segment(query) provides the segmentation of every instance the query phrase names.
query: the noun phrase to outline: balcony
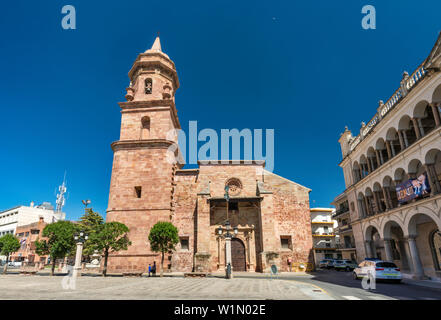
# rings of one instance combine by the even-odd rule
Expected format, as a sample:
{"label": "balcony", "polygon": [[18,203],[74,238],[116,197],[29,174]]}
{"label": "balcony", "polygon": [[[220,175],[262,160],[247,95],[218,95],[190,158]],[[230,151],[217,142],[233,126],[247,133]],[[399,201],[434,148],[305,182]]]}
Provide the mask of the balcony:
{"label": "balcony", "polygon": [[334,217],[348,213],[349,213],[349,208],[343,207],[344,208],[340,208],[337,210],[336,211],[334,215]]}
{"label": "balcony", "polygon": [[317,237],[335,237],[335,234],[333,233],[326,233],[314,232],[312,235],[312,236]]}
{"label": "balcony", "polygon": [[311,223],[316,225],[319,224],[323,224],[332,225],[335,223],[332,221],[311,221]]}
{"label": "balcony", "polygon": [[333,244],[329,246],[323,245],[314,245],[313,248],[315,250],[336,250],[337,248],[338,247],[334,244]]}
{"label": "balcony", "polygon": [[336,248],[342,250],[355,250],[356,248],[355,244],[353,243],[340,243],[336,245]]}
{"label": "balcony", "polygon": [[348,224],[346,225],[339,226],[334,230],[338,233],[341,233],[350,231],[352,230],[352,226]]}

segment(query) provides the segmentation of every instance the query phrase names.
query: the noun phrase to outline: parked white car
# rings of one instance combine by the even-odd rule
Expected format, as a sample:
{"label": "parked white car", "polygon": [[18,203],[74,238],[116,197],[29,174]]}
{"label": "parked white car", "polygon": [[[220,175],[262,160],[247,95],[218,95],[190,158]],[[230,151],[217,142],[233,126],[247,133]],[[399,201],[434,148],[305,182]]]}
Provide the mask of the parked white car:
{"label": "parked white car", "polygon": [[20,262],[14,261],[10,261],[9,263],[8,261],[8,266],[13,267],[21,267],[22,263]]}
{"label": "parked white car", "polygon": [[361,262],[359,266],[353,270],[353,279],[358,279],[362,278],[366,276],[372,275],[378,280],[389,280],[400,283],[402,279],[402,276],[400,270],[394,263],[385,261],[378,260],[374,261],[370,260],[366,260]]}

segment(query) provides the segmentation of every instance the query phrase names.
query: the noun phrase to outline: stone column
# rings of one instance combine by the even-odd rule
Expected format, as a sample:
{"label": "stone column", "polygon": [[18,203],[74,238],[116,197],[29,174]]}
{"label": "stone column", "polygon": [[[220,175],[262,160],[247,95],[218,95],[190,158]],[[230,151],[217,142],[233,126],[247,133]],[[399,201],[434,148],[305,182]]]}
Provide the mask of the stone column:
{"label": "stone column", "polygon": [[402,134],[404,139],[404,141],[406,148],[409,147],[409,144],[407,136],[406,130],[402,130]]}
{"label": "stone column", "polygon": [[393,142],[393,140],[390,144],[392,157],[394,157],[396,155],[395,148]]}
{"label": "stone column", "polygon": [[366,216],[369,216],[370,215],[369,204],[367,198],[367,196],[364,197],[365,202],[366,214]]}
{"label": "stone column", "polygon": [[380,154],[379,150],[375,150],[376,158],[378,166],[378,167],[381,166],[382,162],[379,160],[381,160],[380,158]]}
{"label": "stone column", "polygon": [[77,246],[75,260],[75,264],[73,274],[74,277],[81,275],[81,263],[83,247],[83,243],[78,241]]}
{"label": "stone column", "polygon": [[441,192],[441,187],[440,183],[437,178],[434,166],[433,164],[426,164],[424,165],[426,170],[427,176],[428,177],[431,189],[431,195],[433,195],[437,194]]}
{"label": "stone column", "polygon": [[416,245],[416,241],[415,236],[409,236],[407,239],[409,247],[412,263],[413,267],[414,277],[418,279],[422,279],[424,277],[424,273],[423,269],[419,255],[418,249]]}
{"label": "stone column", "polygon": [[365,243],[366,253],[366,257],[369,258],[373,258],[372,249],[372,240],[366,240]]}
{"label": "stone column", "polygon": [[386,191],[385,187],[382,187],[383,195],[386,207],[386,210],[390,210],[391,208],[388,197],[388,193]]}
{"label": "stone column", "polygon": [[376,191],[373,191],[373,196],[375,205],[374,210],[374,214],[378,214],[380,211],[379,205],[379,201],[378,196]]}
{"label": "stone column", "polygon": [[211,264],[210,247],[209,248],[210,240],[210,228],[208,227],[210,224],[210,208],[208,199],[209,195],[200,193],[197,200],[197,240],[194,267],[194,272],[209,272]]}
{"label": "stone column", "polygon": [[403,150],[406,148],[406,147],[404,143],[402,132],[402,130],[398,130],[397,134],[398,134],[400,146],[402,151]]}
{"label": "stone column", "polygon": [[411,120],[412,120],[414,127],[414,129],[417,139],[420,139],[421,137],[421,133],[420,131],[418,122],[416,118],[412,118]]}
{"label": "stone column", "polygon": [[438,104],[440,103],[431,103],[430,106],[432,110],[432,112],[434,116],[435,122],[437,127],[440,126],[441,122],[440,115],[438,109]]}
{"label": "stone column", "polygon": [[226,237],[225,239],[225,243],[226,261],[226,265],[227,267],[229,263],[230,264],[232,265],[231,252],[231,239],[230,237]]}
{"label": "stone column", "polygon": [[[268,257],[272,256],[274,253],[278,252],[278,242],[276,237],[275,228],[274,217],[273,196],[272,192],[268,191],[260,194],[263,198],[260,204],[260,208],[259,219],[261,231],[261,237],[260,235],[262,252],[259,253],[259,257],[261,266],[263,272],[268,272],[270,267],[271,267],[270,262]],[[280,269],[280,265],[276,266]]]}
{"label": "stone column", "polygon": [[421,131],[421,134],[424,138],[425,134],[424,127],[423,128],[422,120],[421,118],[417,118],[419,119],[417,120],[419,125],[419,127]]}
{"label": "stone column", "polygon": [[393,256],[391,243],[391,239],[385,238],[384,241],[384,245],[386,257],[387,262],[388,261],[393,262]]}
{"label": "stone column", "polygon": [[391,142],[387,140],[386,141],[386,148],[388,156],[388,159],[391,159],[392,157],[391,146]]}
{"label": "stone column", "polygon": [[391,197],[391,194],[390,187],[384,187],[387,189],[386,192],[387,200],[389,204],[389,208],[392,209],[393,209],[393,205]]}
{"label": "stone column", "polygon": [[363,206],[363,204],[362,200],[358,199],[357,202],[358,200],[358,205],[360,212],[359,211],[360,215],[360,219],[361,218],[366,216]]}
{"label": "stone column", "polygon": [[371,173],[373,171],[372,168],[371,164],[370,159],[371,158],[367,157],[367,163],[368,169],[368,173]]}

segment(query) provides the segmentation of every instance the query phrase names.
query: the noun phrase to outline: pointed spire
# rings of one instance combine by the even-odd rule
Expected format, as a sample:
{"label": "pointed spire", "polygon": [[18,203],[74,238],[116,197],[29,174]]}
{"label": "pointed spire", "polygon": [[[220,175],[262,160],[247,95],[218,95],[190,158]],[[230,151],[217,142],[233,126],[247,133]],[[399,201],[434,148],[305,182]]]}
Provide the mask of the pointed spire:
{"label": "pointed spire", "polygon": [[159,32],[158,35],[155,40],[151,49],[149,50],[156,51],[162,52],[160,40],[159,36]]}

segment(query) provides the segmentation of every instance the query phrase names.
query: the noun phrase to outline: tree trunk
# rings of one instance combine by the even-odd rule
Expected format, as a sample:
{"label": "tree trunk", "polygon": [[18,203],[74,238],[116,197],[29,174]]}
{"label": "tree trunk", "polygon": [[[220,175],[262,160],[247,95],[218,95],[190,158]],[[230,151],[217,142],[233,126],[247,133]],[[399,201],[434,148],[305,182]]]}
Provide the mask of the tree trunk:
{"label": "tree trunk", "polygon": [[164,257],[164,252],[162,252],[161,260],[161,264],[160,277],[163,277],[163,271],[164,267],[163,269]]}
{"label": "tree trunk", "polygon": [[51,276],[54,276],[54,273],[56,264],[56,260],[57,259],[53,258],[51,272]]}
{"label": "tree trunk", "polygon": [[104,259],[103,276],[106,277],[107,275],[107,269],[108,255],[108,251],[106,248],[105,252]]}
{"label": "tree trunk", "polygon": [[6,255],[6,262],[4,267],[3,274],[6,274],[9,260],[9,255]]}

